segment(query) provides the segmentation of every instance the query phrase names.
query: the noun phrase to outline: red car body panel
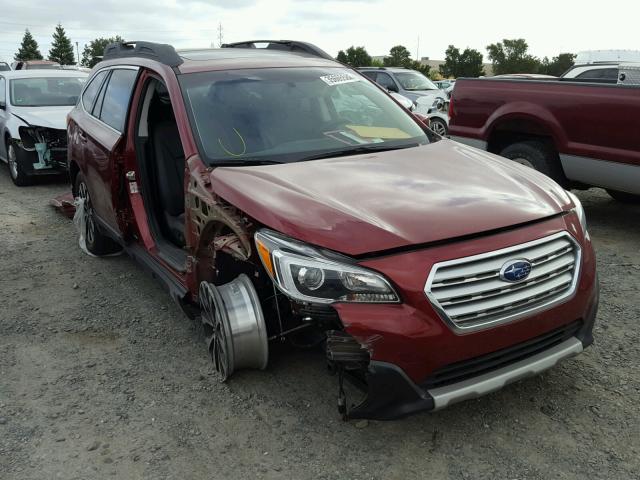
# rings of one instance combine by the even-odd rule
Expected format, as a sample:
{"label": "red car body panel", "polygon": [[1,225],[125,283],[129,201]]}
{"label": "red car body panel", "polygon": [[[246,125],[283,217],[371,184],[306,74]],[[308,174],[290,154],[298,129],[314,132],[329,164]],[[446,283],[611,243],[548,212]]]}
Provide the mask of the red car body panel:
{"label": "red car body panel", "polygon": [[449,131],[450,135],[470,138],[488,142],[497,126],[506,121],[522,120],[536,123],[542,130],[538,134],[547,134],[552,137],[556,148],[560,153],[611,161],[640,166],[640,137],[638,133],[640,126],[640,92],[639,88],[600,84],[583,84],[561,81],[512,80],[504,79],[459,79],[454,90]]}
{"label": "red car body panel", "polygon": [[[339,304],[335,306],[347,331],[370,348],[372,359],[397,364],[416,384],[424,381],[432,371],[449,364],[478,356],[517,344],[579,319],[586,319],[597,298],[597,283],[594,256],[590,241],[584,238],[576,215],[566,215],[511,231],[455,243],[363,261],[361,265],[382,273],[391,280],[402,296],[402,305]],[[482,253],[541,238],[563,230],[569,231],[581,244],[582,252],[581,279],[575,295],[563,304],[516,322],[464,335],[456,334],[441,320],[423,291],[433,263]]]}
{"label": "red car body panel", "polygon": [[211,174],[212,185],[217,194],[269,227],[306,242],[351,255],[359,255],[391,249],[440,241],[521,224],[557,214],[571,205],[569,198],[550,180],[531,170],[477,150],[446,140],[427,146],[375,154],[270,166],[214,169]]}

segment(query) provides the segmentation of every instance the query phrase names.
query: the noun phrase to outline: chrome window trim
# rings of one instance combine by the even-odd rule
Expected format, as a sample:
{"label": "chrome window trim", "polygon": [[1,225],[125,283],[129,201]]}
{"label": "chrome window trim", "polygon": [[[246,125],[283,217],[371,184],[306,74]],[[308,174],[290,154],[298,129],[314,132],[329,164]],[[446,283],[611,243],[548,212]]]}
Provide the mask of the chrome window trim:
{"label": "chrome window trim", "polygon": [[[567,301],[575,296],[581,271],[582,253],[581,247],[574,237],[565,230],[539,239],[504,248],[466,257],[435,263],[432,267],[424,287],[424,293],[442,320],[457,334],[466,334],[510,323],[528,316],[542,312]],[[466,327],[461,327],[452,321],[431,291],[435,275],[439,268],[472,262],[506,254],[550,242],[559,238],[566,238],[576,247],[576,258],[573,278],[570,287],[564,294],[549,301],[507,316]]]}
{"label": "chrome window trim", "polygon": [[[140,67],[136,66],[126,65],[115,65],[113,66],[107,66],[102,68],[98,70],[89,78],[80,95],[80,101],[79,103],[82,108],[82,111],[97,121],[102,125],[108,128],[117,134],[122,135],[123,133],[102,121],[101,119],[95,116],[86,109],[83,100],[83,96],[86,89],[93,80],[100,72],[108,70],[132,70],[139,71]],[[98,95],[98,97],[100,93],[100,89]]]}

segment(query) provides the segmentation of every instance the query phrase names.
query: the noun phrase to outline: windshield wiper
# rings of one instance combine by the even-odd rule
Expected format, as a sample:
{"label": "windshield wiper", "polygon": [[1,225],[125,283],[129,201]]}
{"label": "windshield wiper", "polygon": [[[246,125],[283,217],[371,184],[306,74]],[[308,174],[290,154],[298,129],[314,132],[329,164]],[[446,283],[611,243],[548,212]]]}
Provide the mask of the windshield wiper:
{"label": "windshield wiper", "polygon": [[370,144],[349,148],[339,150],[335,150],[301,158],[295,161],[305,161],[322,159],[331,158],[354,155],[380,152],[396,150],[408,148],[416,147],[420,144],[413,144],[397,146],[398,145],[392,146],[380,144]]}
{"label": "windshield wiper", "polygon": [[235,160],[216,161],[212,162],[212,166],[216,167],[225,166],[254,166],[269,165],[286,163],[279,161],[255,158],[239,158]]}

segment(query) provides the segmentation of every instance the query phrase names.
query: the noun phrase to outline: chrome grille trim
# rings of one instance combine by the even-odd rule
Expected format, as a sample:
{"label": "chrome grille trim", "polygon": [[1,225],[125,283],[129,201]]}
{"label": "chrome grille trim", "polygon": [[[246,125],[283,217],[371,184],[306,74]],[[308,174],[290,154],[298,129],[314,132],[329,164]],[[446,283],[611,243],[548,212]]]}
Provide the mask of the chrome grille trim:
{"label": "chrome grille trim", "polygon": [[[580,274],[581,256],[580,246],[568,232],[560,232],[537,240],[481,254],[434,264],[425,285],[424,292],[442,319],[457,333],[467,333],[511,322],[526,316],[532,315],[569,300],[575,293]],[[527,259],[532,265],[531,273],[524,281],[516,283],[507,282],[500,279],[500,269],[508,260]]]}

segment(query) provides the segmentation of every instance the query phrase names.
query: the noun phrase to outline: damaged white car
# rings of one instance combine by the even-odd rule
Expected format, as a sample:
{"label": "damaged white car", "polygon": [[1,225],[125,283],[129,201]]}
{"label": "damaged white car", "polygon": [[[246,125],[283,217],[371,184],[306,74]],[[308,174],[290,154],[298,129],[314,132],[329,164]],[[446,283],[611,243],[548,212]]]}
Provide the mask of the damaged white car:
{"label": "damaged white car", "polygon": [[88,75],[79,71],[51,70],[0,71],[0,131],[2,135],[0,145],[0,159],[8,164],[11,178],[16,185],[21,186],[30,184],[34,176],[63,173],[67,171],[67,147],[66,116],[76,103]]}

